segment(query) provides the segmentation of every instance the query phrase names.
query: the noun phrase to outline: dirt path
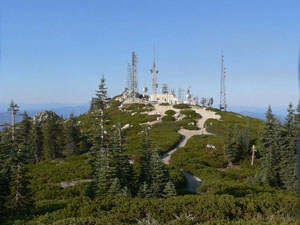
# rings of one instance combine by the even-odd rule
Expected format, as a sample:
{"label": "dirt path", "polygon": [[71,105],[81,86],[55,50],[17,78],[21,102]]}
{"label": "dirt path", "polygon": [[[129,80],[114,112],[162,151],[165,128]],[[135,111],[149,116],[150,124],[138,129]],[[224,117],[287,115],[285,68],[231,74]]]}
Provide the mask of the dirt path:
{"label": "dirt path", "polygon": [[[196,135],[200,135],[204,134],[208,135],[212,135],[211,133],[207,132],[205,127],[204,126],[205,123],[207,119],[220,119],[221,117],[214,112],[213,111],[209,111],[204,108],[200,108],[200,107],[195,106],[191,108],[194,110],[202,116],[202,118],[197,121],[197,125],[199,129],[200,130],[191,130],[181,129],[178,131],[181,135],[182,137],[181,139],[175,148],[164,154],[161,159],[164,163],[168,165],[170,164],[171,156],[178,148],[183,147],[184,147],[187,142],[192,136]],[[197,177],[182,169],[181,168],[182,173],[183,173],[187,180],[187,189],[193,192],[197,192],[197,190],[200,186],[202,182],[200,178]],[[157,111],[163,115],[166,110],[172,109],[178,113],[179,110],[173,109],[172,106],[155,106],[156,110]]]}

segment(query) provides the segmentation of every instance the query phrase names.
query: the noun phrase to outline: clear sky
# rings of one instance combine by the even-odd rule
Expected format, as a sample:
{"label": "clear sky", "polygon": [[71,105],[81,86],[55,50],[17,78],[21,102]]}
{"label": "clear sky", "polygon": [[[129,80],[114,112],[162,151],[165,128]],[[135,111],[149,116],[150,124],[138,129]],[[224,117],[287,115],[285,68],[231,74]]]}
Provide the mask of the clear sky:
{"label": "clear sky", "polygon": [[106,76],[110,96],[118,94],[125,88],[127,63],[133,50],[138,54],[138,77],[140,90],[145,86],[151,87],[151,76],[149,70],[152,66],[153,48],[155,44],[157,54],[158,84],[167,83],[174,88],[187,88],[191,85],[191,93],[202,97],[215,97],[215,103],[219,103],[220,53],[223,48],[228,75],[226,80],[228,106],[238,105],[259,106],[269,105],[287,105],[289,101],[298,102],[298,82],[297,73],[300,37],[300,0],[294,0],[223,0],[107,0],[1,0],[1,25],[0,102],[7,102],[11,99],[24,103],[48,103],[52,102],[65,103],[83,103],[89,101],[98,85],[102,73]]}

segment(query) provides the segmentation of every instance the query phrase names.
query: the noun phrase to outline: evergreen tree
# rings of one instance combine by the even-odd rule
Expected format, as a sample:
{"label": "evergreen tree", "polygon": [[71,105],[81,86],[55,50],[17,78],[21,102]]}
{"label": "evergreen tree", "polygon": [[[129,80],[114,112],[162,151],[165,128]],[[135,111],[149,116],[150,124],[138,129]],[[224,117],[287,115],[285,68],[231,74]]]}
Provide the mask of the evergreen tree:
{"label": "evergreen tree", "polygon": [[260,171],[256,174],[255,179],[258,182],[262,184],[269,184],[273,186],[280,186],[280,153],[283,139],[282,138],[282,134],[280,122],[273,114],[270,105],[266,114],[266,122],[264,128],[262,132],[260,141],[261,145],[260,147],[261,161],[262,165]]}
{"label": "evergreen tree", "polygon": [[167,198],[168,197],[172,196],[176,196],[177,194],[175,186],[173,183],[174,182],[169,181],[166,185],[163,191],[163,197]]}
{"label": "evergreen tree", "polygon": [[43,136],[41,122],[37,120],[35,120],[32,125],[30,133],[30,142],[32,154],[33,161],[34,163],[38,163],[41,161],[43,146]]}
{"label": "evergreen tree", "polygon": [[146,183],[150,184],[151,182],[151,174],[150,169],[151,153],[152,155],[151,148],[151,142],[148,129],[145,129],[145,136],[142,143],[143,151],[143,155],[141,158],[141,179],[140,183],[146,182]]}
{"label": "evergreen tree", "polygon": [[9,129],[5,128],[1,133],[0,131],[0,182],[0,215],[5,212],[4,211],[4,205],[6,204],[7,198],[7,197],[10,193],[9,182],[10,184],[11,178],[11,156],[12,144],[13,144],[12,140],[11,129]]}
{"label": "evergreen tree", "polygon": [[143,198],[147,197],[151,197],[151,194],[149,186],[147,183],[148,182],[143,182],[141,186],[140,184],[140,187],[137,195],[139,195],[137,196]]}
{"label": "evergreen tree", "polygon": [[30,142],[30,136],[31,124],[31,120],[28,115],[26,111],[25,111],[23,115],[23,119],[19,124],[19,126],[16,135],[17,136],[16,139],[18,146],[19,149],[22,149],[25,159],[26,163],[31,163],[32,161],[32,156]]}
{"label": "evergreen tree", "polygon": [[54,116],[51,116],[47,118],[45,123],[43,127],[44,145],[45,151],[45,155],[47,159],[54,159],[61,156],[62,154],[63,139],[62,130],[62,126],[58,118]]}
{"label": "evergreen tree", "polygon": [[33,202],[31,198],[30,190],[28,188],[29,183],[26,175],[27,171],[24,162],[25,156],[24,158],[25,153],[22,149],[18,149],[16,144],[13,144],[13,148],[11,149],[12,153],[11,168],[10,194],[6,203],[6,207],[15,215],[23,215],[27,213],[33,206]]}
{"label": "evergreen tree", "polygon": [[96,92],[96,98],[94,98],[94,107],[95,109],[99,109],[104,110],[106,108],[107,104],[107,88],[105,86],[105,80],[104,76],[102,76],[101,81],[99,87],[99,88]]}
{"label": "evergreen tree", "polygon": [[224,157],[226,161],[228,161],[229,166],[232,166],[232,163],[236,161],[238,156],[239,150],[239,148],[236,137],[238,136],[235,135],[237,129],[235,126],[235,132],[233,130],[231,125],[229,125],[227,129],[226,136],[225,146],[224,149]]}
{"label": "evergreen tree", "polygon": [[282,149],[280,157],[280,170],[281,180],[283,184],[284,187],[289,190],[297,191],[297,154],[298,132],[298,128],[294,111],[292,104],[290,103],[287,111],[288,111],[284,128],[284,133],[285,141],[281,147],[282,147]]}
{"label": "evergreen tree", "polygon": [[108,194],[113,195],[121,195],[121,186],[118,178],[115,178],[112,183],[108,191]]}
{"label": "evergreen tree", "polygon": [[99,157],[100,152],[104,147],[104,146],[108,145],[108,140],[109,138],[107,133],[105,129],[105,125],[109,123],[110,119],[105,110],[107,106],[107,89],[105,86],[105,81],[104,77],[102,77],[101,82],[99,86],[99,90],[96,91],[96,98],[93,98],[93,105],[94,105],[91,112],[90,111],[91,119],[95,121],[93,126],[91,130],[92,134],[90,134],[92,141],[92,147],[89,153],[89,163],[91,166],[91,175],[95,177],[96,169],[95,167],[97,158],[98,158],[99,161]]}
{"label": "evergreen tree", "polygon": [[131,165],[129,160],[130,160],[127,154],[125,154],[124,142],[120,124],[117,124],[115,129],[111,151],[113,151],[115,165],[117,169],[117,175],[119,180],[122,187],[128,186],[126,187],[133,188],[133,179],[134,175],[132,165]]}
{"label": "evergreen tree", "polygon": [[164,189],[166,185],[169,180],[169,175],[167,169],[160,159],[160,154],[159,156],[158,150],[156,150],[152,152],[150,162],[151,185],[150,189],[151,191],[151,195],[152,195],[156,197],[161,197]]}
{"label": "evergreen tree", "polygon": [[75,155],[79,153],[79,148],[80,134],[80,130],[73,112],[72,112],[69,117],[69,118],[66,123],[65,128],[65,141],[66,147],[68,151],[68,155],[70,156]]}

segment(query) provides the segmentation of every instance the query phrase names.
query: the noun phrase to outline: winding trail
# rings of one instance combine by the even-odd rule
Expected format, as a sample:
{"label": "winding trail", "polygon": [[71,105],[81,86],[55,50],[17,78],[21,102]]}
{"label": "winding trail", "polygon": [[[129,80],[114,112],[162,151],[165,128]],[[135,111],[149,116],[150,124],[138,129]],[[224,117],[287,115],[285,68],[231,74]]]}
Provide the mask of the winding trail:
{"label": "winding trail", "polygon": [[[191,130],[181,129],[178,131],[181,135],[181,139],[175,148],[169,151],[163,155],[161,159],[163,163],[168,165],[170,164],[171,156],[177,149],[185,146],[187,142],[192,136],[196,135],[200,135],[204,134],[209,135],[214,135],[210,133],[209,133],[204,126],[205,123],[207,119],[215,119],[220,120],[221,116],[212,111],[206,110],[206,108],[201,108],[197,106],[194,106],[190,109],[194,110],[202,116],[202,118],[197,121],[197,125],[199,129],[200,130]],[[181,168],[182,173],[183,173],[187,180],[187,188],[188,190],[193,192],[197,192],[197,189],[201,186],[202,182],[201,179],[186,171],[182,169]],[[172,108],[172,106],[162,106],[156,105],[158,106],[155,106],[156,111],[160,113],[162,115],[164,115],[165,111],[171,109],[179,113],[180,110]]]}

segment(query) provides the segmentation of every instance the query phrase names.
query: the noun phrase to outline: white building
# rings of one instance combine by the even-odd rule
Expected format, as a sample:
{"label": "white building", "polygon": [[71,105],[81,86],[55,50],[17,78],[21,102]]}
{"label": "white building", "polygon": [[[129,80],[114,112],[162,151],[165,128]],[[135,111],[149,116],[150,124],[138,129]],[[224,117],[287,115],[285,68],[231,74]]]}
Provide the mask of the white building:
{"label": "white building", "polygon": [[168,103],[172,105],[177,104],[178,104],[178,99],[172,94],[150,94],[149,97],[149,101],[153,103]]}

